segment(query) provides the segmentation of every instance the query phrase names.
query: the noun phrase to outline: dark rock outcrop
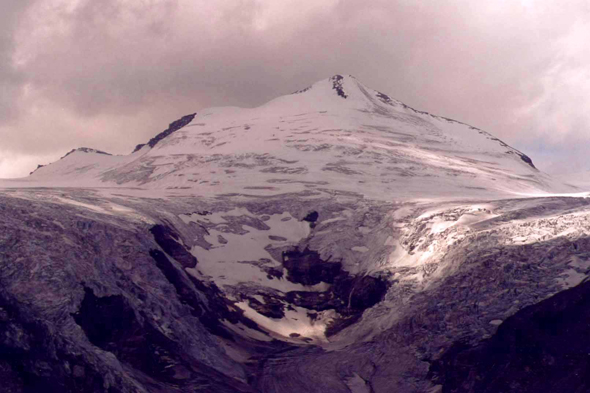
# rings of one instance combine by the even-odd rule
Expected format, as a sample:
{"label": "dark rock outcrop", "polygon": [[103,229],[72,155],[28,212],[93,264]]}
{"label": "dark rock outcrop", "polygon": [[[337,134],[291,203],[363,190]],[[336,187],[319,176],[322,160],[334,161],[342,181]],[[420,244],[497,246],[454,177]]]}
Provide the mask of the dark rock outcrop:
{"label": "dark rock outcrop", "polygon": [[394,101],[389,96],[385,94],[380,92],[376,92],[376,95],[379,100],[385,104],[392,106],[395,106]]}
{"label": "dark rock outcrop", "polygon": [[[152,148],[159,142],[171,134],[179,130],[189,124],[193,120],[197,113],[195,113],[188,115],[184,116],[180,119],[170,123],[168,128],[154,137],[148,141],[147,145]],[[135,147],[132,153],[134,153],[147,144],[140,144]]]}
{"label": "dark rock outcrop", "polygon": [[372,307],[381,301],[384,297],[389,287],[389,283],[382,278],[369,276],[352,276],[343,271],[338,276],[334,278],[334,285],[327,291],[319,292],[292,291],[285,294],[285,300],[294,305],[316,311],[323,311],[332,309],[337,311],[340,316],[332,321],[326,329],[326,336],[331,336],[358,321],[365,310]]}
{"label": "dark rock outcrop", "polygon": [[333,309],[339,313],[340,317],[335,319],[328,327],[326,331],[327,336],[332,335],[356,322],[362,315],[364,311],[380,302],[385,295],[389,287],[388,281],[379,277],[367,276],[354,276],[343,270],[341,262],[329,262],[322,260],[317,252],[307,249],[301,251],[297,248],[283,253],[283,265],[288,272],[287,280],[305,285],[314,285],[322,282],[332,284],[329,290],[321,292],[305,291],[293,291],[285,293],[285,300],[290,304],[316,311],[323,311]]}
{"label": "dark rock outcrop", "polygon": [[63,156],[62,159],[66,157],[75,152],[91,153],[104,155],[111,156],[112,154],[102,151],[95,149],[84,147],[79,147],[81,148],[73,149]]}
{"label": "dark rock outcrop", "polygon": [[321,282],[329,283],[333,283],[335,278],[340,274],[342,267],[341,262],[327,262],[322,260],[317,252],[312,250],[306,249],[301,251],[297,248],[294,250],[283,252],[283,266],[287,269],[288,273],[287,279],[292,282],[310,286],[318,284]]}
{"label": "dark rock outcrop", "polygon": [[377,277],[369,276],[364,276],[356,277],[350,276],[345,279],[336,282],[335,291],[341,299],[348,299],[347,307],[354,312],[361,311],[374,306],[382,300],[388,288],[388,284],[386,280]]}
{"label": "dark rock outcrop", "polygon": [[334,278],[335,283],[329,291],[320,292],[291,291],[286,294],[287,301],[298,306],[318,311],[333,309],[344,315],[351,315],[365,310],[375,305],[380,302],[388,289],[388,285],[386,281],[380,278],[369,276],[350,276],[346,271]]}
{"label": "dark rock outcrop", "polygon": [[[215,290],[195,280],[199,287],[187,278],[180,265],[172,260],[167,266],[165,253],[159,250],[143,224],[77,207],[60,205],[59,215],[53,203],[15,199],[8,203],[0,203],[0,378],[0,391],[24,393],[49,392],[79,392],[124,393],[185,391],[220,392],[253,392],[245,382],[247,377],[243,366],[228,357],[216,338],[212,337],[205,322],[207,318],[229,318],[216,309],[212,294]],[[154,256],[160,259],[154,263]]]}
{"label": "dark rock outcrop", "polygon": [[167,226],[158,224],[149,229],[158,245],[169,255],[182,264],[183,267],[188,268],[194,268],[197,264],[197,259],[191,254],[186,246],[180,243],[181,239],[177,233]]}
{"label": "dark rock outcrop", "polygon": [[44,165],[38,164],[36,168],[28,174],[31,175],[36,171],[41,168],[45,167],[47,165]]}
{"label": "dark rock outcrop", "polygon": [[201,301],[195,289],[188,278],[187,278],[185,273],[175,267],[172,262],[167,257],[164,253],[158,250],[150,250],[150,255],[156,263],[156,265],[174,287],[181,303],[190,307],[192,315],[198,317],[202,316],[204,312]]}
{"label": "dark rock outcrop", "polygon": [[335,90],[339,97],[346,99],[348,96],[345,92],[343,88],[343,83],[344,77],[341,75],[335,75],[329,79],[333,82],[333,89]]}
{"label": "dark rock outcrop", "polygon": [[282,319],[285,315],[284,310],[285,306],[281,301],[276,299],[269,296],[263,296],[264,303],[254,298],[247,298],[249,306],[257,312],[269,318]]}
{"label": "dark rock outcrop", "polygon": [[533,163],[532,159],[528,156],[523,153],[520,153],[519,156],[522,160],[523,161],[533,168],[536,169],[537,169]]}
{"label": "dark rock outcrop", "polygon": [[303,218],[303,221],[309,222],[311,228],[315,228],[316,224],[317,221],[319,217],[319,213],[317,211],[313,211],[309,213]]}
{"label": "dark rock outcrop", "polygon": [[[214,283],[205,283],[190,275],[173,265],[174,264],[165,254],[158,250],[151,250],[150,255],[156,263],[156,265],[174,287],[178,298],[181,303],[189,307],[191,314],[198,319],[211,334],[233,341],[234,337],[220,320],[226,320],[234,324],[241,323],[255,330],[260,330],[257,324],[246,318],[242,310],[238,308],[224,296]],[[206,301],[199,296],[199,293],[205,297]]]}
{"label": "dark rock outcrop", "polygon": [[458,343],[445,353],[440,360],[434,362],[431,368],[431,375],[437,382],[443,384],[443,393],[494,393],[498,392],[517,393],[590,392],[590,281],[559,293],[541,302],[523,309],[502,323],[493,337],[473,347]]}
{"label": "dark rock outcrop", "polygon": [[84,331],[92,344],[115,355],[120,362],[127,364],[144,373],[147,379],[152,379],[181,388],[192,389],[202,387],[204,383],[209,391],[229,392],[252,391],[244,385],[233,383],[220,373],[208,366],[184,355],[184,350],[175,342],[145,321],[141,322],[130,305],[119,295],[100,297],[95,296],[91,289],[85,288],[85,296],[78,312],[74,314],[74,318]]}

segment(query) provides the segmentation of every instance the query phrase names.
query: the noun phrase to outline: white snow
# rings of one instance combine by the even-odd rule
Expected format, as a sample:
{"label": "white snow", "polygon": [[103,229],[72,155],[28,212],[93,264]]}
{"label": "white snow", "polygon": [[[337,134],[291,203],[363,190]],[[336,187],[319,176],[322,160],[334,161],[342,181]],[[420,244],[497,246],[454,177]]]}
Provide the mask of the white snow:
{"label": "white snow", "polygon": [[563,285],[563,289],[567,289],[576,286],[586,279],[589,275],[581,273],[574,269],[568,269],[563,272],[561,276],[557,279],[559,283]]}
{"label": "white snow", "polygon": [[143,195],[152,197],[197,195],[212,196],[223,194],[268,195],[307,191],[322,193],[327,189],[357,193],[376,200],[409,199],[451,199],[473,197],[488,199],[511,197],[515,195],[537,195],[579,192],[577,188],[565,185],[534,169],[521,159],[518,152],[496,140],[487,133],[464,124],[413,110],[393,99],[388,103],[381,100],[375,91],[368,88],[352,77],[344,76],[342,86],[348,97],[344,99],[332,88],[333,80],[328,79],[318,82],[305,92],[280,97],[257,108],[213,108],[200,111],[191,124],[171,134],[150,149],[145,147],[135,153],[123,156],[111,156],[88,150],[74,152],[54,163],[39,169],[27,178],[0,181],[0,188],[29,187],[84,187],[103,188],[105,192],[133,194],[144,189]]}
{"label": "white snow", "polygon": [[[282,270],[281,262],[276,260],[265,248],[278,242],[270,239],[269,235],[277,236],[287,240],[279,241],[283,245],[295,245],[302,239],[307,237],[310,231],[308,223],[295,220],[289,213],[285,213],[272,215],[264,222],[271,230],[261,230],[245,225],[241,228],[248,232],[242,235],[211,229],[205,240],[214,246],[209,249],[198,246],[193,247],[191,251],[199,261],[198,268],[187,270],[197,275],[197,270],[212,278],[221,286],[235,286],[242,283],[255,284],[285,292],[292,291],[326,290],[326,284],[318,284],[312,287],[308,287],[278,278],[269,279],[264,271],[256,264],[261,264]],[[226,223],[224,217],[245,215],[252,216],[246,209],[235,209],[228,212],[218,212],[211,215],[203,216],[197,214],[180,216],[186,222],[210,222],[218,224]],[[218,236],[222,236],[228,242],[224,244],[218,242]]]}
{"label": "white snow", "polygon": [[246,316],[268,331],[279,335],[286,338],[293,334],[300,335],[292,338],[299,342],[299,336],[321,342],[326,340],[324,332],[328,323],[335,315],[334,311],[329,311],[321,313],[322,317],[315,320],[311,320],[308,315],[309,310],[295,306],[290,306],[294,309],[285,309],[285,318],[279,319],[274,319],[266,317],[258,313],[251,308],[244,302],[240,302],[235,304],[244,310]]}

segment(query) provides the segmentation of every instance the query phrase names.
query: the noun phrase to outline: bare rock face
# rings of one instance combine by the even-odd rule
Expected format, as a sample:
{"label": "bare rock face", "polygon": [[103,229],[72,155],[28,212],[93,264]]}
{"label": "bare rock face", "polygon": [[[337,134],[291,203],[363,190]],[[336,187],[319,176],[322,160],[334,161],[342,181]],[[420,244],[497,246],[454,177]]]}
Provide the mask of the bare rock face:
{"label": "bare rock face", "polygon": [[229,357],[185,303],[202,310],[207,308],[207,296],[193,287],[183,287],[177,282],[190,285],[185,273],[168,266],[168,278],[157,266],[149,251],[158,247],[145,225],[61,206],[59,216],[54,215],[57,205],[3,198],[1,227],[0,278],[0,321],[1,339],[0,372],[4,375],[8,391],[23,392],[123,392],[191,390],[230,392],[248,392],[245,369]]}
{"label": "bare rock face", "polygon": [[337,276],[341,273],[342,267],[339,262],[328,262],[322,261],[318,253],[308,249],[301,251],[297,249],[290,251],[283,252],[283,265],[289,273],[287,277],[289,281],[307,286],[318,284],[324,282],[332,284]]}
{"label": "bare rock face", "polygon": [[558,391],[577,392],[585,392],[590,390],[590,377],[588,373],[590,365],[590,343],[588,339],[590,332],[590,283],[585,282],[574,288],[561,292],[546,300],[523,309],[502,323],[495,335],[473,347],[459,343],[452,347],[431,369],[432,376],[442,383],[444,392],[554,392]]}
{"label": "bare rock face", "polygon": [[79,147],[81,148],[74,149],[70,151],[64,156],[63,155],[62,159],[75,152],[89,153],[106,155],[109,156],[111,156],[111,154],[106,152],[90,148],[84,147]]}
{"label": "bare rock face", "polygon": [[157,244],[170,256],[181,263],[184,268],[194,268],[197,264],[197,260],[181,242],[180,236],[168,227],[158,224],[149,229]]}
{"label": "bare rock face", "polygon": [[338,96],[345,99],[349,97],[348,96],[344,90],[343,87],[343,81],[344,77],[341,75],[335,75],[329,79],[333,82],[333,88],[337,93]]}
{"label": "bare rock face", "polygon": [[147,145],[152,148],[159,142],[168,136],[186,126],[193,120],[197,113],[192,113],[194,114],[187,115],[171,123],[168,128],[157,135],[153,138],[148,141],[147,144],[141,144],[137,145],[133,151],[133,153],[139,150],[143,147]]}
{"label": "bare rock face", "polygon": [[328,262],[321,259],[318,253],[307,248],[302,251],[298,249],[283,252],[283,265],[288,272],[287,279],[292,282],[302,284],[306,286],[312,286],[322,282],[332,284],[330,290],[318,292],[308,290],[304,291],[293,291],[286,293],[284,298],[288,303],[318,312],[329,310],[336,310],[341,315],[332,321],[326,329],[326,336],[332,336],[346,327],[359,320],[365,310],[372,307],[382,301],[390,285],[389,281],[380,277],[366,276],[353,276],[343,270],[341,262]]}

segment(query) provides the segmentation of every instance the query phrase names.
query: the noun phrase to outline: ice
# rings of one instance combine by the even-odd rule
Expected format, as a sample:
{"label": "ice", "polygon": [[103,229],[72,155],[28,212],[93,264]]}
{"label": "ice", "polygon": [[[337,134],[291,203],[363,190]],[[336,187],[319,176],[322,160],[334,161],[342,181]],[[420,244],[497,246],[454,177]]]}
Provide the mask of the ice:
{"label": "ice", "polygon": [[309,310],[300,307],[294,306],[285,311],[285,317],[280,319],[273,319],[261,315],[249,307],[247,303],[240,302],[235,305],[244,310],[246,316],[254,321],[260,326],[273,333],[283,336],[283,338],[291,337],[297,339],[310,339],[321,342],[326,340],[324,332],[327,324],[335,313],[324,313],[324,318],[319,318],[315,320],[310,319],[308,315]]}
{"label": "ice", "polygon": [[[130,155],[114,156],[99,153],[91,149],[79,149],[56,162],[38,169],[28,178],[0,180],[0,188],[29,187],[91,187],[132,194],[139,192],[148,197],[199,196],[211,197],[224,194],[267,196],[308,191],[310,199],[335,191],[358,194],[376,200],[433,200],[465,198],[492,199],[540,195],[580,195],[581,189],[561,182],[533,168],[521,158],[522,154],[482,131],[461,123],[414,110],[394,100],[383,101],[378,94],[350,76],[343,76],[341,87],[347,94],[346,100],[337,94],[330,79],[318,82],[305,92],[277,98],[257,108],[213,108],[200,111],[190,124],[167,136],[152,148],[145,147]],[[404,212],[395,213],[402,217]]]}
{"label": "ice", "polygon": [[[289,282],[285,279],[269,278],[267,273],[261,269],[260,265],[269,266],[282,270],[281,261],[277,261],[265,248],[276,242],[269,238],[269,234],[286,240],[280,242],[285,245],[295,245],[309,235],[310,228],[308,223],[299,221],[293,218],[289,212],[271,215],[264,223],[271,228],[263,231],[246,225],[241,225],[241,229],[247,232],[243,234],[237,234],[209,228],[209,234],[204,239],[214,246],[209,249],[198,246],[193,247],[191,251],[199,261],[197,268],[191,271],[197,275],[197,270],[212,278],[220,285],[235,286],[245,282],[251,285],[257,284],[267,288],[273,288],[284,292],[298,290],[325,290],[326,286],[321,284],[311,287],[307,287]],[[205,216],[194,214],[190,216],[180,216],[186,223],[193,222],[203,222],[221,225],[227,223],[223,217],[253,216],[250,212],[242,208],[224,212],[219,212]],[[226,240],[225,244],[217,242],[220,235]]]}

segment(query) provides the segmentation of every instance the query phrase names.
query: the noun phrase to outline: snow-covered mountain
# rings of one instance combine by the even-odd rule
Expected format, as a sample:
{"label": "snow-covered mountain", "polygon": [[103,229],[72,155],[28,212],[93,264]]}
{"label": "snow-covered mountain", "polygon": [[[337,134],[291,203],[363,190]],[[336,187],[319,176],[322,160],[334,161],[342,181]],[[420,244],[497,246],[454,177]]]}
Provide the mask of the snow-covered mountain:
{"label": "snow-covered mountain", "polygon": [[[56,162],[39,168],[26,178],[0,181],[0,334],[0,375],[11,391],[165,392],[176,391],[237,392],[521,392],[558,391],[559,382],[543,369],[571,358],[572,341],[584,336],[582,326],[568,321],[565,337],[539,316],[560,313],[573,321],[577,313],[590,312],[584,302],[590,261],[590,203],[582,191],[538,171],[529,157],[475,127],[413,109],[348,77],[336,75],[295,93],[277,98],[256,109],[211,108],[183,117],[128,155],[116,156],[88,148],[75,149]],[[524,359],[516,343],[494,354],[494,350],[525,327],[531,331],[540,354]],[[532,390],[520,383],[531,369],[539,374]],[[585,382],[572,377],[568,391],[583,391]],[[505,362],[517,364],[510,372],[493,366]],[[572,376],[583,368],[579,363],[571,367]]]}
{"label": "snow-covered mountain", "polygon": [[57,162],[38,169],[25,181],[35,184],[42,183],[54,186],[123,187],[137,187],[163,191],[167,194],[217,195],[221,193],[236,193],[254,195],[277,195],[282,193],[328,189],[333,191],[358,193],[374,199],[450,197],[476,196],[486,198],[510,195],[574,191],[574,187],[563,185],[537,170],[530,158],[484,131],[453,120],[418,111],[365,86],[353,77],[336,75],[293,94],[280,97],[254,109],[230,108],[207,109],[174,122],[169,128],[127,156],[109,156],[84,148],[76,150]]}

